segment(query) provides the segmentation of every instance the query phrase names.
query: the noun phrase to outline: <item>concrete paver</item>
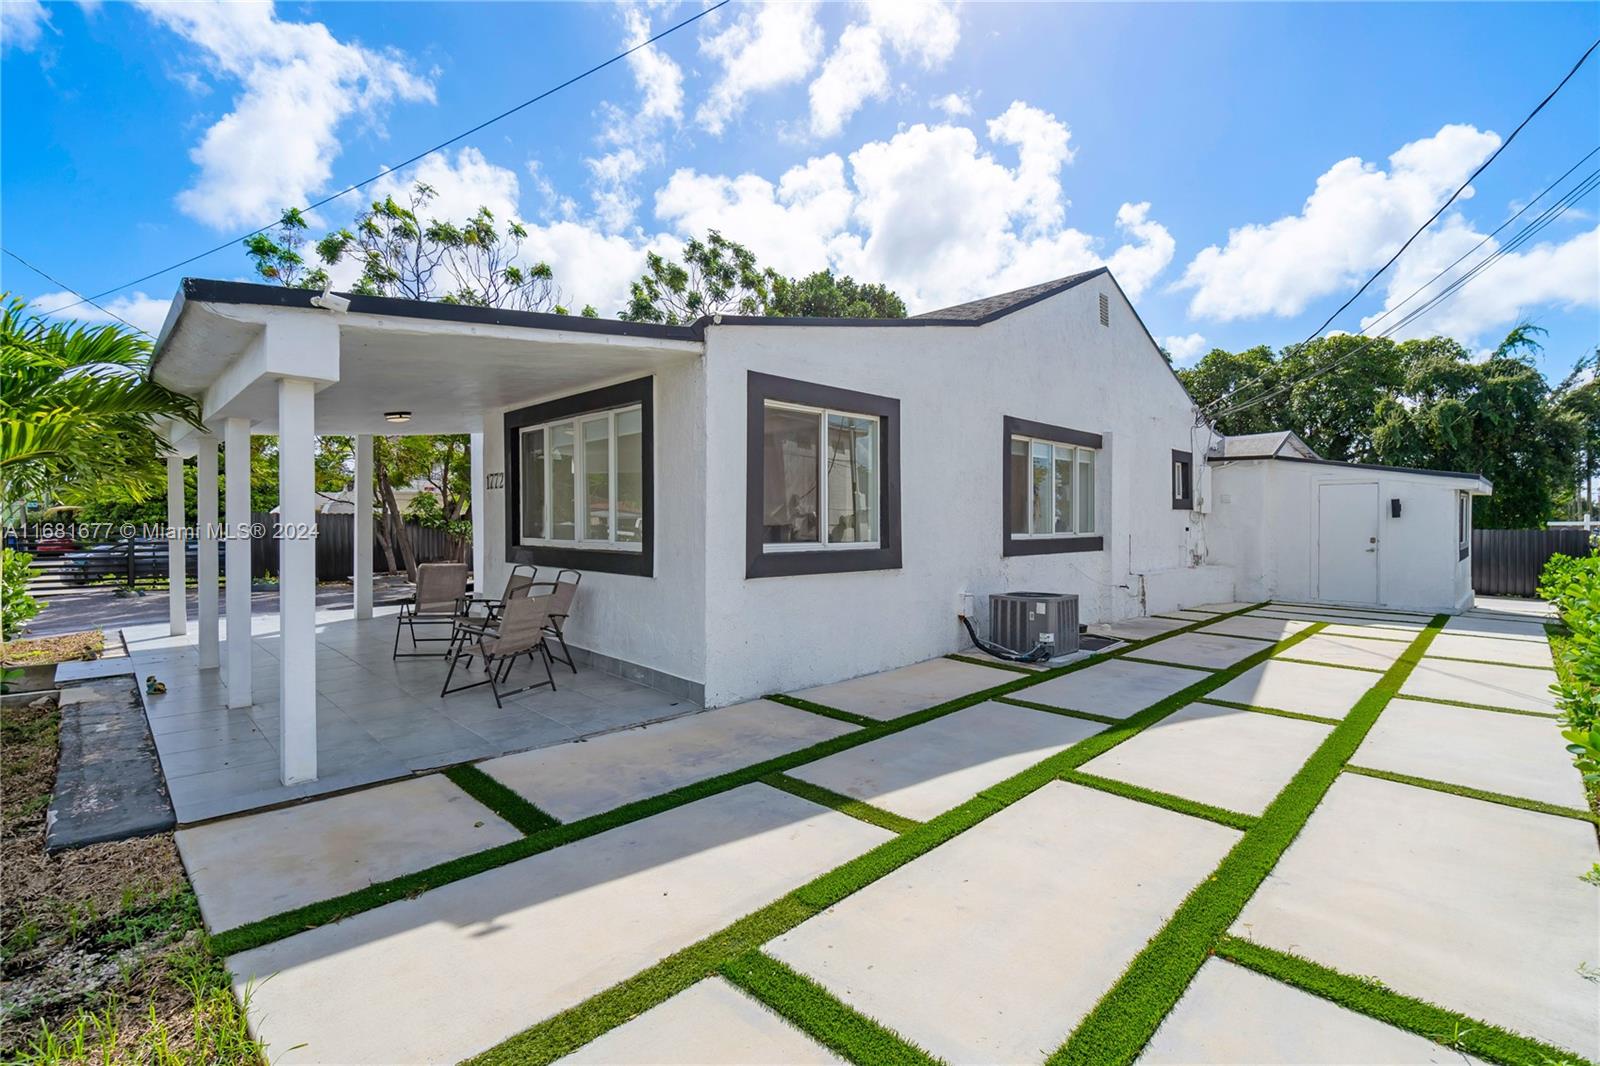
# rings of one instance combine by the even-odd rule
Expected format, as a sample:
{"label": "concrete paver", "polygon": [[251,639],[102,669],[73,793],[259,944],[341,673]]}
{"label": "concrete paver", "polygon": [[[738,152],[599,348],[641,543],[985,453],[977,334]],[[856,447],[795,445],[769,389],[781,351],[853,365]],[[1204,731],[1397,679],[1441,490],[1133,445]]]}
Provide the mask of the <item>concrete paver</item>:
{"label": "concrete paver", "polygon": [[575,1066],[744,1066],[751,1064],[790,1064],[794,1066],[826,1066],[844,1061],[718,976],[700,982],[608,1032],[558,1062]]}
{"label": "concrete paver", "polygon": [[1250,669],[1209,694],[1209,698],[1333,718],[1343,718],[1379,679],[1377,675],[1366,672],[1277,660],[1269,660]]}
{"label": "concrete paver", "polygon": [[1395,642],[1407,644],[1414,640],[1424,627],[1420,626],[1400,626],[1377,623],[1334,623],[1326,626],[1319,635],[1341,636]]}
{"label": "concrete paver", "polygon": [[1594,888],[1577,877],[1596,860],[1594,827],[1582,822],[1347,773],[1341,776],[1240,916],[1233,932],[1279,950],[1287,950],[1348,974],[1377,977],[1392,989],[1561,1046],[1591,1059],[1600,1055],[1595,986],[1578,971],[1594,961],[1600,923]]}
{"label": "concrete paver", "polygon": [[1187,706],[1082,766],[1082,771],[1248,814],[1260,814],[1327,736],[1331,726],[1199,703]]}
{"label": "concrete paver", "polygon": [[1184,664],[1211,669],[1222,669],[1270,647],[1266,641],[1212,634],[1202,630],[1177,635],[1136,651],[1137,657],[1158,662]]}
{"label": "concrete paver", "polygon": [[1580,774],[1576,771],[1558,730],[1547,720],[1396,698],[1386,708],[1351,761],[1355,764],[1580,809],[1587,807]]}
{"label": "concrete paver", "polygon": [[1338,665],[1386,671],[1405,651],[1409,644],[1396,641],[1369,640],[1357,637],[1335,635],[1319,632],[1281,653],[1281,657]]}
{"label": "concrete paver", "polygon": [[1303,620],[1267,618],[1255,615],[1244,615],[1225,619],[1204,627],[1199,632],[1207,634],[1218,634],[1278,641],[1311,626],[1311,622]]}
{"label": "concrete paver", "polygon": [[580,744],[566,744],[498,758],[479,764],[480,768],[561,821],[571,821],[702,780],[855,731],[855,726],[765,700],[700,713],[643,728],[603,735]]}
{"label": "concrete paver", "polygon": [[980,791],[1105,728],[1097,723],[990,701],[788,771],[790,775],[922,822],[966,801]]}
{"label": "concrete paver", "polygon": [[281,809],[228,819],[178,831],[175,838],[208,927],[214,932],[227,929],[521,838],[522,834],[441,775],[428,775]]}
{"label": "concrete paver", "polygon": [[1183,619],[1187,621],[1203,621],[1212,619],[1216,617],[1216,613],[1189,609],[1178,609],[1156,612],[1154,616],[1158,617]]}
{"label": "concrete paver", "polygon": [[1469,613],[1449,618],[1441,632],[1447,634],[1455,634],[1507,638],[1543,642],[1548,639],[1543,620],[1490,614]]}
{"label": "concrete paver", "polygon": [[1190,605],[1187,609],[1215,614],[1239,611],[1252,606],[1254,604],[1238,601]]}
{"label": "concrete paver", "polygon": [[1204,878],[1239,837],[1235,830],[1078,786],[1054,782],[769,943],[767,952],[822,983],[848,1004],[950,1062],[1041,1062],[1067,1036],[1198,881]]}
{"label": "concrete paver", "polygon": [[1545,713],[1556,713],[1555,700],[1548,687],[1557,681],[1554,671],[1490,663],[1424,658],[1413,670],[1399,690],[1402,695],[1448,700]]}
{"label": "concrete paver", "polygon": [[1012,693],[1012,698],[1117,718],[1126,718],[1202,680],[1205,676],[1195,671],[1176,667],[1112,659]]}
{"label": "concrete paver", "polygon": [[1299,1066],[1345,1066],[1349,1064],[1472,1064],[1479,1061],[1407,1031],[1389,1025],[1216,957],[1209,959],[1148,1044],[1137,1062],[1154,1066],[1176,1066],[1192,1064],[1295,1064]]}
{"label": "concrete paver", "polygon": [[938,658],[909,666],[805,690],[792,694],[820,704],[878,720],[888,720],[1005,683],[993,668],[942,658]]}
{"label": "concrete paver", "polygon": [[1432,641],[1425,653],[1425,657],[1446,657],[1477,661],[1539,667],[1553,669],[1552,651],[1547,641],[1540,641],[1453,633],[1442,630]]}
{"label": "concrete paver", "polygon": [[1092,624],[1089,628],[1091,632],[1133,641],[1147,639],[1192,624],[1187,620],[1153,617],[1139,617],[1110,622]]}
{"label": "concrete paver", "polygon": [[273,1063],[458,1062],[654,963],[890,837],[888,832],[767,786],[751,785],[720,794],[227,959],[238,993],[250,989],[252,1026],[269,1045]]}

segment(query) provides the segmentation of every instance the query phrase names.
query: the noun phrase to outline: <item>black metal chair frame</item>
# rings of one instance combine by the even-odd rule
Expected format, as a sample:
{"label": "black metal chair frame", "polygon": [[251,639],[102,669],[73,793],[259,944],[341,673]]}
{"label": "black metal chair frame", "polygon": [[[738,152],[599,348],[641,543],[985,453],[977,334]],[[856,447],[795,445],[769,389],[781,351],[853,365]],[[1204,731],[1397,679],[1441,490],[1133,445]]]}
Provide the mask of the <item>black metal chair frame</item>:
{"label": "black metal chair frame", "polygon": [[[567,665],[574,675],[578,673],[569,648],[564,639],[563,626],[569,616],[567,613],[550,615],[550,624],[545,628],[545,632],[557,640],[561,648],[561,655],[557,655],[553,652],[547,649],[545,653],[555,661]],[[535,582],[535,586],[548,588],[552,592],[560,584],[563,575],[574,575],[570,583],[574,588],[574,595],[583,575],[579,571],[571,569],[563,569],[558,572],[555,580],[546,582]]]}
{"label": "black metal chair frame", "polygon": [[[447,654],[450,666],[440,693],[440,697],[487,685],[491,687],[497,707],[502,707],[505,698],[546,687],[556,690],[551,667],[551,654],[543,639],[532,647],[506,656],[497,656],[483,648],[484,666],[488,676],[484,680],[451,688],[450,683],[457,666],[464,657],[468,669],[476,654],[468,649],[473,646],[464,638],[475,636],[479,638],[478,648],[482,649],[482,638],[494,636],[493,623],[480,625],[459,623],[452,637],[452,648]],[[525,656],[532,660],[535,652],[539,652],[539,660],[545,666],[547,682],[530,684],[514,690],[502,691],[499,686],[509,678],[511,669],[519,658]],[[454,646],[460,638],[460,647]]]}
{"label": "black metal chair frame", "polygon": [[[459,621],[467,615],[471,601],[469,596],[463,595],[456,598],[452,610],[448,613],[434,611],[424,612],[420,610],[414,594],[412,601],[402,604],[398,616],[392,658],[396,659],[409,657],[436,658],[449,655],[456,640],[455,628]],[[444,642],[448,647],[441,653],[415,651],[407,653],[398,652],[402,628],[406,629],[414,650],[422,643]],[[451,634],[441,637],[431,636],[417,637],[415,628],[419,626],[451,626]]]}

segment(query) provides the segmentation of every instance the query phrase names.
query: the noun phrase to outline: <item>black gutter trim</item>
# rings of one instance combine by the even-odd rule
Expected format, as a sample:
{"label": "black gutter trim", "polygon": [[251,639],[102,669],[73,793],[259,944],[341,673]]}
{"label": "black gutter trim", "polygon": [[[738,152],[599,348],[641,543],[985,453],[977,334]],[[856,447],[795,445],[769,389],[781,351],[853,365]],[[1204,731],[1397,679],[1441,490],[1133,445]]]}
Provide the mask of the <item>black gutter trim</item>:
{"label": "black gutter trim", "polygon": [[[696,326],[672,326],[536,312],[340,293],[351,301],[349,314],[381,314],[418,319],[553,330],[666,340],[702,341],[704,332]],[[311,309],[315,291],[254,283],[184,278],[181,293],[185,301]]]}
{"label": "black gutter trim", "polygon": [[1218,463],[1270,460],[1274,461],[1338,467],[1355,470],[1370,470],[1482,481],[1493,487],[1492,482],[1478,473],[1447,471],[1378,464],[1356,463],[1327,459],[1314,459],[1296,456],[1265,455],[1261,456],[1244,456],[1210,457],[1207,462]]}

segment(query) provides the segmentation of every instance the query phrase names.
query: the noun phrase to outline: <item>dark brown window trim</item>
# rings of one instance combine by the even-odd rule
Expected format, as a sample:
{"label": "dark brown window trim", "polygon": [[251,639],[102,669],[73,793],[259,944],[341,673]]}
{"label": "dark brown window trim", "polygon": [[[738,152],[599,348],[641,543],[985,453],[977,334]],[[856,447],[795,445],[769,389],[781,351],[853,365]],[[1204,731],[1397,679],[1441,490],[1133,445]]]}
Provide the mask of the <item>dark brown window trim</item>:
{"label": "dark brown window trim", "polygon": [[[653,575],[653,378],[647,377],[560,398],[509,412],[504,415],[505,455],[506,554],[507,562],[649,577]],[[641,407],[643,520],[641,550],[634,552],[520,544],[520,429],[549,421],[636,404]]]}
{"label": "dark brown window trim", "polygon": [[1188,493],[1184,496],[1173,498],[1172,508],[1178,510],[1193,510],[1194,479],[1195,475],[1192,452],[1173,449],[1171,453],[1173,465],[1182,462],[1186,468]]}
{"label": "dark brown window trim", "polygon": [[[747,423],[747,578],[752,578],[899,569],[901,564],[900,400],[749,371],[748,376]],[[879,547],[875,549],[820,549],[813,551],[766,552],[762,519],[764,415],[766,400],[877,416],[879,420]]]}
{"label": "dark brown window trim", "polygon": [[1010,454],[1012,437],[1020,436],[1096,449],[1103,448],[1103,435],[1012,417],[1003,417],[1002,457],[1002,553],[1004,557],[1104,551],[1104,536],[1063,535],[1058,537],[1013,537],[1010,508],[1012,484]]}

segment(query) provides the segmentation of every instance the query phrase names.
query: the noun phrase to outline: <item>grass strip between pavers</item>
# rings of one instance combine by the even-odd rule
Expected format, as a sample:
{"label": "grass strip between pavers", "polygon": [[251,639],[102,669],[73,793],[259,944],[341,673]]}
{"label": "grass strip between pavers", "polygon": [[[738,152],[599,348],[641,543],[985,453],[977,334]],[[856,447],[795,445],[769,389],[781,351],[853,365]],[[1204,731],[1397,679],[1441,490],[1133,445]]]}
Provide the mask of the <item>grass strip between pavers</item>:
{"label": "grass strip between pavers", "polygon": [[559,825],[559,821],[493,777],[472,764],[461,764],[445,768],[443,775],[477,801],[527,836],[535,834]]}
{"label": "grass strip between pavers", "polygon": [[1229,934],[1217,943],[1215,955],[1261,974],[1360,1013],[1434,1041],[1462,1054],[1511,1066],[1535,1063],[1587,1063],[1585,1059],[1568,1051],[1433,1004],[1391,990],[1374,980],[1345,974],[1292,954],[1276,950]]}
{"label": "grass strip between pavers", "polygon": [[1395,663],[1358,701],[1218,865],[1214,873],[1194,889],[1052,1057],[1051,1064],[1124,1064],[1134,1062],[1160,1023],[1173,1008],[1215,946],[1289,846],[1387,705],[1449,617],[1440,614],[1422,631]]}
{"label": "grass strip between pavers", "polygon": [[1386,668],[1359,666],[1351,664],[1335,663],[1309,659],[1286,657],[1280,657],[1277,661],[1356,671],[1375,674],[1383,674]]}
{"label": "grass strip between pavers", "polygon": [[870,728],[882,725],[883,721],[845,711],[812,701],[775,692],[762,697],[766,700],[825,717],[861,727]]}
{"label": "grass strip between pavers", "polygon": [[957,653],[952,653],[944,656],[944,658],[954,661],[1025,674],[1032,674],[1038,671],[999,659],[988,660]]}
{"label": "grass strip between pavers", "polygon": [[1600,822],[1600,818],[1590,811],[1471,787],[1374,768],[1346,765],[1345,772],[1384,780],[1530,811],[1594,823]]}
{"label": "grass strip between pavers", "polygon": [[[728,790],[915,726],[978,703],[1081,670],[1146,645],[1190,630],[1184,627],[1052,669],[1031,674],[888,721],[862,719],[869,724],[858,730],[790,753],[536,833],[516,841],[300,907],[212,935],[213,946],[220,956],[232,955],[443,886]],[[837,717],[848,712],[780,694],[775,701]]]}
{"label": "grass strip between pavers", "polygon": [[1136,785],[1079,771],[1068,771],[1059,776],[1062,780],[1176,812],[1218,823],[1237,830],[1247,830],[1258,820],[1255,816],[1195,801],[1173,794],[1150,789]]}
{"label": "grass strip between pavers", "polygon": [[785,774],[777,773],[761,778],[762,783],[895,833],[903,833],[922,823],[908,818],[849,796]]}
{"label": "grass strip between pavers", "polygon": [[[1493,665],[1513,668],[1551,672],[1554,667],[1534,664],[1510,662],[1485,658],[1469,658],[1454,656],[1433,655],[1427,657],[1433,661],[1437,661]],[[1529,641],[1523,643],[1533,643]]]}
{"label": "grass strip between pavers", "polygon": [[994,702],[1003,703],[1025,708],[1103,724],[1117,724],[1122,720],[1117,718],[1010,697],[997,697]]}
{"label": "grass strip between pavers", "polygon": [[1541,718],[1559,721],[1562,715],[1554,713],[1512,708],[1441,698],[1409,694],[1402,694],[1403,699],[1474,710]]}
{"label": "grass strip between pavers", "polygon": [[1207,698],[1197,702],[1228,708],[1333,726],[1340,725],[1341,719],[1268,707],[1241,702],[1212,698]]}
{"label": "grass strip between pavers", "polygon": [[1125,655],[1121,657],[1129,661],[1145,664],[1176,668],[1205,673],[1215,673],[1218,668],[1206,667],[1188,663],[1170,662],[1131,655]]}
{"label": "grass strip between pavers", "polygon": [[841,1002],[817,982],[759,951],[750,951],[720,966],[721,975],[813,1039],[853,1062],[887,1066],[931,1066],[942,1061],[899,1035]]}

